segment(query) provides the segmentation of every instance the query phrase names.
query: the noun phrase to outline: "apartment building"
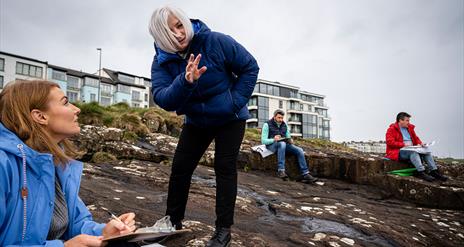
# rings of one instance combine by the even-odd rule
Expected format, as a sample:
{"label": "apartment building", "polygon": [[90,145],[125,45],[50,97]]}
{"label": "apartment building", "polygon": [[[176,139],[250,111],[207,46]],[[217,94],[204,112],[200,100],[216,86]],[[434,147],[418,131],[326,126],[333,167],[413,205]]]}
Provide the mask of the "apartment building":
{"label": "apartment building", "polygon": [[102,105],[106,106],[120,102],[124,102],[133,107],[146,108],[150,106],[154,106],[150,93],[151,83],[149,78],[138,76],[123,72],[104,68],[99,75],[98,71],[93,74],[59,66],[50,64],[47,62],[0,51],[0,91],[9,82],[19,79],[31,80],[36,79],[44,79],[56,82],[60,86],[71,102],[98,102]]}
{"label": "apartment building", "polygon": [[301,90],[297,87],[281,83],[258,79],[257,83],[251,98],[248,103],[248,107],[251,117],[247,122],[247,128],[261,128],[264,123],[273,117],[273,112],[278,109],[282,110],[286,113],[284,119],[290,129],[291,135],[296,137],[311,138],[317,138],[330,140],[330,118],[328,114],[328,108],[324,101],[325,96]]}
{"label": "apartment building", "polygon": [[31,80],[38,79],[46,79],[47,77],[46,73],[48,66],[48,62],[21,56],[0,51],[0,91],[2,91],[3,87],[9,82],[13,81],[17,79]]}
{"label": "apartment building", "polygon": [[357,150],[361,152],[370,153],[385,154],[386,152],[386,142],[384,141],[361,141],[355,142],[357,141],[353,141],[349,142],[343,142],[342,144],[346,146]]}
{"label": "apartment building", "polygon": [[[102,71],[101,76],[109,79],[114,82],[114,88],[113,93],[115,102],[127,102],[130,106],[135,107],[147,108],[153,105],[150,102],[150,97],[151,79],[144,77],[142,77],[119,71],[115,71],[108,69],[104,68]],[[105,91],[108,93],[105,97],[109,97],[111,88],[109,88]]]}

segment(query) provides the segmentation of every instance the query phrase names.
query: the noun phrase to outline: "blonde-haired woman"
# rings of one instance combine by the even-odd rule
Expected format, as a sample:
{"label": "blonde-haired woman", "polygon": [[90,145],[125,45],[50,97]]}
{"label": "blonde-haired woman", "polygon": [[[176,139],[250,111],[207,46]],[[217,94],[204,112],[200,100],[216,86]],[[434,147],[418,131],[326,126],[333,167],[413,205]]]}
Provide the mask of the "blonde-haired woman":
{"label": "blonde-haired woman", "polygon": [[207,246],[228,246],[231,240],[230,229],[233,223],[234,210],[237,191],[237,179],[236,162],[245,127],[245,122],[249,117],[247,104],[256,84],[259,68],[255,59],[245,48],[229,36],[210,30],[201,20],[190,20],[180,9],[172,7],[162,7],[154,11],[149,24],[149,30],[154,39],[156,53],[152,66],[152,91],[155,102],[164,109],[186,115],[185,122],[174,156],[169,184],[166,214],[170,216],[173,223],[179,230],[182,226],[192,175],[201,157],[211,142],[215,139],[215,157],[214,166],[216,177],[216,230]]}
{"label": "blonde-haired woman", "polygon": [[72,159],[77,154],[68,138],[79,133],[80,129],[77,121],[80,109],[68,102],[67,98],[56,83],[45,81],[24,81],[20,80],[7,84],[0,94],[0,246],[102,246],[102,238],[132,232],[135,228],[134,213],[123,214],[119,217],[124,223],[112,219],[108,224],[100,224],[93,221],[90,213],[78,195],[83,164]]}

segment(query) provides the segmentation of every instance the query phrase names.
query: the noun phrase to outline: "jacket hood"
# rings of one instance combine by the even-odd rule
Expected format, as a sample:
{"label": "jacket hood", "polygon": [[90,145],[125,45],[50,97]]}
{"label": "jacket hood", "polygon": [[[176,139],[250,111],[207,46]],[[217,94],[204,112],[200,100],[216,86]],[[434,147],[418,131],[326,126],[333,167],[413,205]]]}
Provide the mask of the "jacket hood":
{"label": "jacket hood", "polygon": [[[204,40],[207,34],[212,31],[207,26],[207,25],[200,20],[196,19],[191,19],[192,27],[193,27],[194,35],[189,45],[193,45],[193,41],[198,44],[199,43]],[[182,59],[182,57],[176,53],[169,53],[161,49],[154,44],[155,47],[158,64],[162,64],[169,61],[178,59]]]}
{"label": "jacket hood", "polygon": [[34,160],[39,159],[44,159],[49,160],[52,156],[51,154],[43,153],[38,152],[32,149],[23,142],[17,135],[7,128],[0,121],[0,150],[4,151],[4,152],[13,154],[18,157],[22,158],[22,154],[20,149],[18,148],[18,144],[22,144],[25,155]]}
{"label": "jacket hood", "polygon": [[[45,168],[42,164],[50,163],[53,164],[53,158],[52,154],[46,153],[41,153],[31,148],[20,139],[15,133],[8,129],[0,122],[0,150],[5,152],[16,156],[20,159],[23,159],[22,151],[24,152],[29,169],[30,168],[37,174],[41,174]],[[60,166],[59,173],[63,173],[64,176],[68,176],[72,169],[64,169],[69,166]],[[82,162],[72,160],[70,163],[71,164],[78,169],[82,166]],[[79,164],[79,166],[75,166],[74,164]],[[21,147],[18,146],[21,145]]]}

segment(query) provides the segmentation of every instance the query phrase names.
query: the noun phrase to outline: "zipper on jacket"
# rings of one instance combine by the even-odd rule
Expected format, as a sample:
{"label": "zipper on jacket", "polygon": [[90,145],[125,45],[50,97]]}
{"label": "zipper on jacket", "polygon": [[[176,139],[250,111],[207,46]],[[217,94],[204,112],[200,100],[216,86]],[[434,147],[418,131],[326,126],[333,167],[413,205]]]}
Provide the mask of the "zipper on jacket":
{"label": "zipper on jacket", "polygon": [[22,144],[18,144],[17,147],[21,152],[22,157],[23,177],[23,185],[21,191],[21,196],[23,200],[23,223],[22,238],[22,242],[24,242],[25,237],[26,233],[27,221],[27,202],[28,192],[27,185],[26,166],[26,156]]}

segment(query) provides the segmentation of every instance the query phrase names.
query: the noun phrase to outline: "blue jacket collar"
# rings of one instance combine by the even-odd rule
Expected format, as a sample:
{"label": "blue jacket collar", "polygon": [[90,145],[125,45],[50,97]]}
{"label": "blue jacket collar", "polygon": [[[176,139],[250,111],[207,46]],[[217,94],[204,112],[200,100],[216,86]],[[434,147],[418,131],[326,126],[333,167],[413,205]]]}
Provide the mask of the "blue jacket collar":
{"label": "blue jacket collar", "polygon": [[[31,169],[35,173],[41,175],[45,169],[51,171],[52,167],[48,167],[43,164],[52,164],[54,169],[53,156],[48,153],[41,153],[36,151],[28,146],[14,133],[8,129],[0,121],[0,150],[12,154],[16,156],[22,161],[22,154],[20,149],[18,148],[18,144],[22,144],[22,148],[26,156],[27,167]],[[75,164],[79,164],[77,168],[82,169],[82,163],[77,161],[72,161],[71,164],[64,166],[59,166],[58,173],[59,177],[63,178],[68,177],[71,173],[71,169],[66,169],[67,167],[74,166]]]}
{"label": "blue jacket collar", "polygon": [[[207,34],[211,32],[211,31],[207,26],[207,25],[200,20],[196,19],[191,19],[191,21],[194,33],[194,36],[190,42],[190,47],[187,49],[191,50],[194,49],[199,45],[201,44],[204,39],[205,39]],[[155,47],[158,64],[162,64],[169,61],[180,59],[182,59],[181,56],[176,53],[169,53],[160,49],[155,45],[154,44]]]}

